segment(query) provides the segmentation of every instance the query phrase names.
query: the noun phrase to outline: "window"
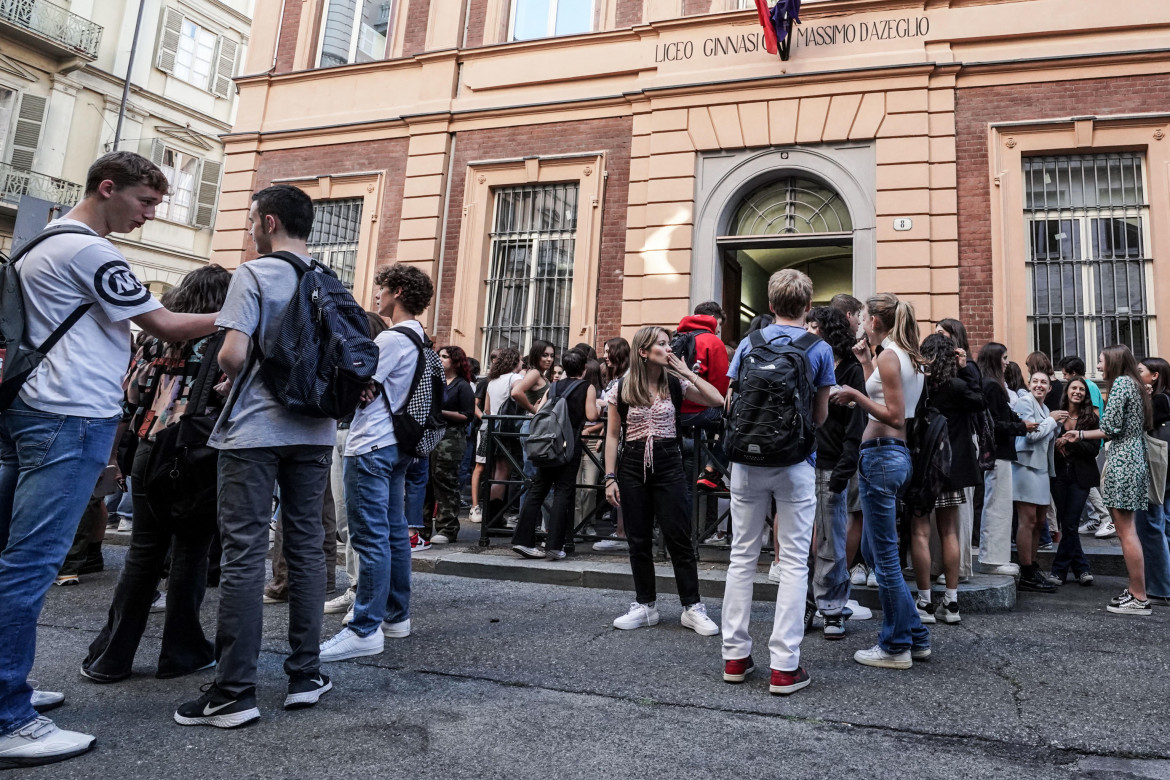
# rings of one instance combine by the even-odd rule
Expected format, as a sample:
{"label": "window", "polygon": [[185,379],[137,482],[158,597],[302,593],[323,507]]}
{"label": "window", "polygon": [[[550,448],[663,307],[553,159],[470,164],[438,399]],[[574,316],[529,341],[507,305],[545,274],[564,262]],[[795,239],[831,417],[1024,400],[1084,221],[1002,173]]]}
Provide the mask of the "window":
{"label": "window", "polygon": [[385,59],[388,55],[388,33],[391,27],[394,5],[392,0],[328,0],[323,19],[319,48],[319,67],[330,67]]}
{"label": "window", "polygon": [[204,28],[174,9],[164,9],[158,54],[156,63],[158,68],[187,83],[225,98],[229,95],[234,74],[238,43],[228,38],[216,34]]}
{"label": "window", "polygon": [[593,27],[593,0],[513,0],[511,12],[511,40],[516,41],[590,32]]}
{"label": "window", "polygon": [[11,89],[0,87],[0,162],[4,162],[10,145],[9,135],[16,103],[17,93]]}
{"label": "window", "polygon": [[170,191],[156,210],[156,217],[176,222],[190,223],[196,194],[196,185],[200,159],[165,147],[160,166],[170,185]]}
{"label": "window", "polygon": [[320,262],[334,271],[345,286],[352,291],[354,284],[363,202],[362,198],[322,200],[314,202],[314,223],[308,242],[309,253]]}
{"label": "window", "polygon": [[1024,202],[1028,244],[1029,322],[1032,348],[1049,354],[1055,361],[1066,355],[1081,355],[1092,371],[1099,350],[1116,343],[1125,344],[1139,357],[1150,354],[1152,265],[1149,255],[1149,216],[1142,154],[1136,153],[1032,157],[1024,160]]}
{"label": "window", "polygon": [[731,226],[733,234],[737,236],[847,232],[852,230],[851,216],[844,202],[836,191],[813,180],[791,177],[787,177],[759,188],[746,197],[736,213]]}
{"label": "window", "polygon": [[495,209],[491,239],[483,354],[500,347],[514,347],[525,351],[537,337],[562,347],[568,343],[577,220],[578,186],[575,182],[549,185],[500,188],[495,191]]}

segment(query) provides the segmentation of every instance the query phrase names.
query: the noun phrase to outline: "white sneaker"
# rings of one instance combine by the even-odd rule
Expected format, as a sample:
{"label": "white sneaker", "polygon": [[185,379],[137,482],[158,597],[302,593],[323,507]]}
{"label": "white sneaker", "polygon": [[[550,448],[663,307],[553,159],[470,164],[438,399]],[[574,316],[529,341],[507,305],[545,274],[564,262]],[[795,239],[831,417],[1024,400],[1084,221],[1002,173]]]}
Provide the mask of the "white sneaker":
{"label": "white sneaker", "polygon": [[660,618],[655,603],[644,605],[637,602],[632,602],[627,613],[617,618],[613,622],[614,627],[623,630],[630,630],[645,626],[652,626],[657,624]]}
{"label": "white sneaker", "polygon": [[482,506],[473,506],[469,511],[469,522],[476,524],[482,523]]}
{"label": "white sneaker", "polygon": [[1112,521],[1108,521],[1099,527],[1098,530],[1093,534],[1097,538],[1107,538],[1116,536],[1116,529],[1114,524]]}
{"label": "white sneaker", "polygon": [[987,574],[1006,575],[1015,577],[1019,577],[1020,571],[1018,564],[1013,563],[999,564],[986,564],[980,561],[977,568],[983,573]]}
{"label": "white sneaker", "polygon": [[1100,522],[1094,519],[1090,519],[1078,527],[1078,534],[1085,535],[1093,534],[1100,528]]}
{"label": "white sneaker", "polygon": [[354,607],[351,605],[342,620],[342,626],[348,626],[352,621],[354,617]]}
{"label": "white sneaker", "polygon": [[38,683],[34,680],[30,679],[26,681],[33,689],[31,700],[31,706],[39,712],[44,712],[52,709],[64,703],[65,697],[65,693],[39,690]]}
{"label": "white sneaker", "polygon": [[450,544],[450,538],[444,534],[439,533],[433,535],[429,541],[433,544]]}
{"label": "white sneaker", "polygon": [[131,532],[133,525],[132,519],[126,518],[122,518],[119,522],[117,529],[118,532]]}
{"label": "white sneaker", "polygon": [[[937,577],[936,582],[940,585],[946,586],[946,577],[944,572]],[[970,577],[966,577],[960,576],[958,579],[958,584],[966,584],[970,582]]]}
{"label": "white sneaker", "polygon": [[623,539],[607,539],[596,542],[592,546],[593,551],[605,552],[609,552],[628,549],[628,542]]}
{"label": "white sneaker", "polygon": [[519,513],[507,513],[504,517],[506,527],[510,529],[514,529],[518,523],[519,517]]}
{"label": "white sneaker", "polygon": [[865,583],[867,587],[876,588],[877,584],[876,573],[872,570],[868,570]]}
{"label": "white sneaker", "polygon": [[346,589],[343,593],[324,603],[324,614],[339,614],[347,612],[351,610],[354,604],[356,596],[356,592],[352,589]]}
{"label": "white sneaker", "polygon": [[321,646],[320,651],[320,662],[324,663],[340,661],[360,657],[377,655],[383,652],[384,646],[384,637],[381,631],[375,631],[366,637],[362,637],[349,628],[345,628]]}
{"label": "white sneaker", "polygon": [[850,583],[854,586],[862,586],[866,584],[867,578],[867,567],[863,564],[858,564],[850,569]]}
{"label": "white sneaker", "polygon": [[912,667],[913,663],[910,649],[899,653],[887,653],[878,644],[871,648],[857,651],[854,655],[854,660],[861,664],[875,667],[897,669],[908,669]]}
{"label": "white sneaker", "polygon": [[166,609],[166,591],[160,591],[153,600],[150,609],[150,613],[163,613]]}
{"label": "white sneaker", "polygon": [[400,622],[395,623],[383,622],[381,626],[382,633],[385,637],[392,638],[405,638],[411,635],[411,620],[408,618]]}
{"label": "white sneaker", "polygon": [[872,611],[867,607],[862,606],[856,600],[848,600],[846,606],[852,613],[850,620],[854,620],[859,621],[872,619],[873,615]]}
{"label": "white sneaker", "polygon": [[719,626],[708,616],[704,605],[700,602],[686,607],[681,616],[681,624],[685,627],[690,628],[702,636],[713,636],[720,632]]}
{"label": "white sneaker", "polygon": [[774,561],[769,565],[768,580],[777,584],[781,583],[781,573],[782,569],[780,564],[778,561]]}
{"label": "white sneaker", "polygon": [[95,742],[94,736],[77,732],[61,730],[47,717],[39,716],[29,723],[0,737],[0,768],[30,767],[61,761],[87,752]]}

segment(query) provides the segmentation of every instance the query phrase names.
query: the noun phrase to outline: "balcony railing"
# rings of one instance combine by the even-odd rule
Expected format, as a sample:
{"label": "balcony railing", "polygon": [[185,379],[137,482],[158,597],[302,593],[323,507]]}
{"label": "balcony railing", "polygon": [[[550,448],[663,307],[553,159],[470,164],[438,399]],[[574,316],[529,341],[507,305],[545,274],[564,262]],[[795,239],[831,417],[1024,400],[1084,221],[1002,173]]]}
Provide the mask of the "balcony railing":
{"label": "balcony railing", "polygon": [[90,60],[96,59],[103,28],[99,25],[45,0],[0,0],[0,23],[6,23],[38,35]]}
{"label": "balcony railing", "polygon": [[83,193],[83,186],[77,183],[29,171],[17,169],[10,165],[0,163],[0,203],[10,206],[18,206],[22,195],[28,195],[58,204],[71,207],[79,201]]}

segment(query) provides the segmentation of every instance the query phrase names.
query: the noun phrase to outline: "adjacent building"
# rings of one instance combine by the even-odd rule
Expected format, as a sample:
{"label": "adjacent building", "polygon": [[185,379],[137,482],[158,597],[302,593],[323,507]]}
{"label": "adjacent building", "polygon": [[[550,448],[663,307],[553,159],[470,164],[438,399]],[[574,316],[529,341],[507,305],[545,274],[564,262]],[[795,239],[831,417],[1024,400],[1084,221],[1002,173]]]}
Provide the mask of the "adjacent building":
{"label": "adjacent building", "polygon": [[250,192],[275,182],[295,183],[315,198],[320,212],[310,244],[369,303],[375,267],[395,260],[417,264],[436,280],[437,298],[428,324],[437,342],[460,344],[476,355],[543,336],[562,346],[629,333],[642,324],[673,325],[698,302],[714,298],[733,314],[723,333],[732,342],[752,316],[767,310],[765,279],[778,268],[798,266],[813,277],[819,301],[839,292],[891,291],[914,302],[923,328],[947,316],[963,319],[977,344],[1000,339],[1020,361],[1031,350],[1090,356],[1117,340],[1146,355],[1170,343],[1170,318],[1162,313],[1170,253],[1170,5],[1163,0],[1134,0],[1108,7],[1079,0],[806,0],[787,61],[766,52],[755,8],[732,0],[287,0],[259,4],[242,76],[238,116],[225,141],[226,161],[211,259],[230,266],[249,258],[246,217]]}
{"label": "adjacent building", "polygon": [[237,95],[232,79],[245,55],[251,23],[252,0],[144,0],[136,48],[132,46],[140,2],[108,2],[104,0],[0,0],[0,248],[8,248],[22,196],[28,195],[68,207],[80,199],[87,167],[100,155],[113,149],[131,48],[135,54],[118,148],[149,156],[165,170],[172,192],[157,211],[158,219],[127,235],[111,236],[139,277],[158,295],[178,282],[185,273],[207,262],[223,164],[223,145],[219,137],[231,128]]}

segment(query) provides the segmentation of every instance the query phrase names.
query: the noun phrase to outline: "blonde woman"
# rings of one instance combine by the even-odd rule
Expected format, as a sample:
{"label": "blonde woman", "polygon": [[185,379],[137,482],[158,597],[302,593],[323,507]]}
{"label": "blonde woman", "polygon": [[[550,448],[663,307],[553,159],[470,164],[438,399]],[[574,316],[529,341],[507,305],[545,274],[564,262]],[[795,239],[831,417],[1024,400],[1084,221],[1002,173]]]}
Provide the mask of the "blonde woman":
{"label": "blonde woman", "polygon": [[709,407],[721,406],[723,398],[717,389],[697,375],[670,351],[668,333],[658,326],[640,328],[633,338],[629,373],[609,392],[605,459],[606,498],[614,507],[622,507],[636,595],[627,613],[614,620],[615,628],[630,629],[658,624],[652,542],[654,519],[658,521],[675,573],[677,588],[684,609],[680,623],[704,636],[716,635],[720,629],[707,615],[699,595],[697,563],[690,531],[690,514],[686,499],[686,482],[678,436],[679,407],[683,399]]}

